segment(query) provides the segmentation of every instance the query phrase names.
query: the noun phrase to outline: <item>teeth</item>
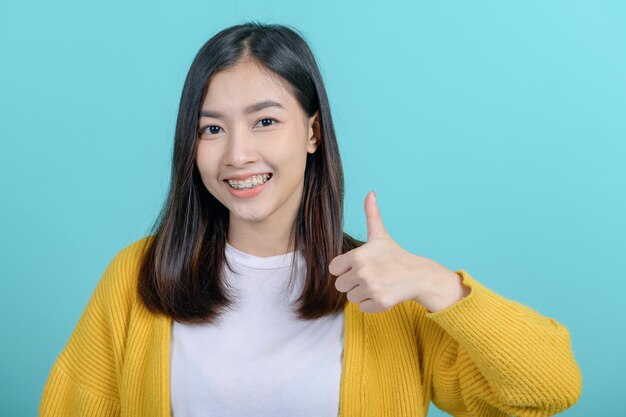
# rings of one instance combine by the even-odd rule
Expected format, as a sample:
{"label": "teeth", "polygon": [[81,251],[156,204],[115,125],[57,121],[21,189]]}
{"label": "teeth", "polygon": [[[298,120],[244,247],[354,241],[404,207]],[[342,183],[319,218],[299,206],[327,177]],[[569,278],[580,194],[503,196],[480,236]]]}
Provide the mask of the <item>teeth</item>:
{"label": "teeth", "polygon": [[263,175],[255,175],[244,181],[231,180],[227,180],[228,184],[233,188],[238,189],[248,189],[264,183],[269,179],[270,175],[268,173]]}

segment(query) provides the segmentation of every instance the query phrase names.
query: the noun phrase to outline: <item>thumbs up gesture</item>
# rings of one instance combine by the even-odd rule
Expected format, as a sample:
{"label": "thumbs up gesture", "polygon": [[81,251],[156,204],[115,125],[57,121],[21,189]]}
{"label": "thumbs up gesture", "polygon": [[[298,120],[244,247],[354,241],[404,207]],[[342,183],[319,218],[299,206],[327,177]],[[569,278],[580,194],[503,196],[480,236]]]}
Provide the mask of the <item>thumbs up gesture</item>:
{"label": "thumbs up gesture", "polygon": [[367,242],[361,246],[334,258],[328,267],[331,274],[337,277],[335,284],[338,291],[347,292],[347,300],[360,304],[360,311],[373,313],[385,311],[402,302],[412,300],[421,304],[431,312],[435,312],[451,306],[469,293],[470,289],[464,286],[459,275],[434,261],[408,252],[398,245],[385,230],[380,211],[376,202],[374,192],[369,192],[365,199],[365,211],[367,226]]}

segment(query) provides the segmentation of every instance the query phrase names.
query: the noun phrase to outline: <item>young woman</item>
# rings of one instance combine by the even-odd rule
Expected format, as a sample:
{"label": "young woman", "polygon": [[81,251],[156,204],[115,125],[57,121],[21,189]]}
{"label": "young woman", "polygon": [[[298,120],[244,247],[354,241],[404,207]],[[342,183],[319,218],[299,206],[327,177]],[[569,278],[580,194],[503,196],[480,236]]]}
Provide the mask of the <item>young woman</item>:
{"label": "young woman", "polygon": [[182,93],[176,129],[170,190],[164,208],[151,234],[119,251],[107,268],[67,344],[52,367],[40,404],[40,416],[346,416],[426,416],[431,401],[454,416],[549,416],[574,405],[581,392],[581,372],[572,354],[568,330],[557,322],[489,290],[462,269],[455,272],[430,259],[410,253],[398,245],[386,231],[373,193],[368,193],[364,205],[368,233],[367,242],[358,241],[343,232],[343,172],[326,91],[313,55],[303,38],[290,27],[252,23],[230,27],[216,34],[201,48],[191,66]]}

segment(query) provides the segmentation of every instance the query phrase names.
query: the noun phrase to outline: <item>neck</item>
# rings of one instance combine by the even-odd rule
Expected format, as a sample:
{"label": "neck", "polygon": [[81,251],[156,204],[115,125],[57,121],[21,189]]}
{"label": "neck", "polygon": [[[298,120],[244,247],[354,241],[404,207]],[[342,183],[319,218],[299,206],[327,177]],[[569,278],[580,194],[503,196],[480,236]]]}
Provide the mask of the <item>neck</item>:
{"label": "neck", "polygon": [[274,227],[267,227],[267,225],[257,224],[248,224],[243,225],[237,222],[233,224],[229,224],[227,243],[239,250],[249,254],[261,257],[269,257],[288,253],[295,250],[293,242],[289,242],[289,234],[290,230],[280,230]]}

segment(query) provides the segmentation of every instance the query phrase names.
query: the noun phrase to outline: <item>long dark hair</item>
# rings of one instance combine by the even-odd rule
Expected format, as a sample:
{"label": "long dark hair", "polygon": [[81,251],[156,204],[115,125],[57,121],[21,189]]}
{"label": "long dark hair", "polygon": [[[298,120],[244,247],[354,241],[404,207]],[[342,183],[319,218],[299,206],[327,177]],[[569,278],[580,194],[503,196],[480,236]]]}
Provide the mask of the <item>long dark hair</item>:
{"label": "long dark hair", "polygon": [[170,186],[166,201],[147,239],[139,274],[138,291],[141,301],[151,312],[165,314],[180,322],[193,323],[213,323],[222,311],[233,305],[233,298],[223,279],[222,266],[230,267],[225,256],[229,217],[228,209],[205,189],[195,162],[200,108],[212,75],[235,64],[243,58],[252,58],[287,81],[299,103],[310,118],[319,110],[321,141],[316,151],[307,155],[302,201],[290,234],[292,248],[303,248],[306,261],[306,279],[297,304],[297,317],[304,320],[317,318],[341,311],[347,301],[346,295],[334,287],[335,278],[327,269],[333,258],[364,243],[343,232],[344,177],[327,94],[314,55],[301,35],[295,29],[282,25],[251,22],[226,28],[215,35],[200,48],[189,70],[182,92],[176,125]]}

